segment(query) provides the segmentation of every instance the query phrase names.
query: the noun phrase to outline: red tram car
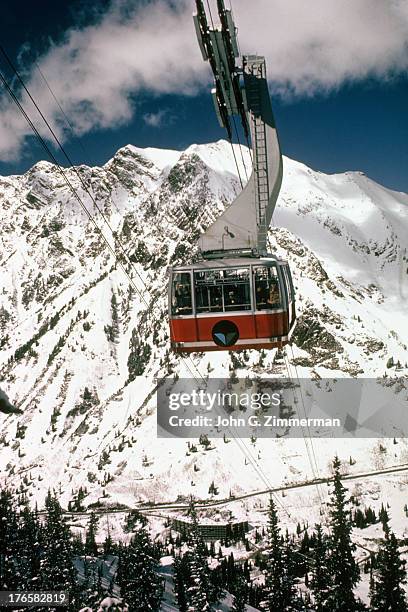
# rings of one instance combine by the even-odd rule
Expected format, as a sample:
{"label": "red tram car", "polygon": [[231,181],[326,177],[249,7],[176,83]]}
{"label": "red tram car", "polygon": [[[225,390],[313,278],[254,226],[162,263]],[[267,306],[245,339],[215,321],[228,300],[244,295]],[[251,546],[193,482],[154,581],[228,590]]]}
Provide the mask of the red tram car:
{"label": "red tram car", "polygon": [[271,256],[256,258],[246,258],[211,260],[170,269],[171,278],[169,296],[169,309],[171,344],[174,351],[181,353],[216,350],[269,349],[283,346],[288,343],[295,324],[295,293],[288,263]]}

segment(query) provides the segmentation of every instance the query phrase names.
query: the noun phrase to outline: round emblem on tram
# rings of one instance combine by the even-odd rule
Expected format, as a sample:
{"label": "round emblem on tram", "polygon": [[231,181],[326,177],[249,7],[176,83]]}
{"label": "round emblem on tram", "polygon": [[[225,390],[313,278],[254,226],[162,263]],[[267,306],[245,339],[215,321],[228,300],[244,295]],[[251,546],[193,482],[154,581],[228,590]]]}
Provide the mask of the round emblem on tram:
{"label": "round emblem on tram", "polygon": [[226,347],[234,345],[237,341],[239,337],[239,332],[237,326],[233,322],[226,320],[222,320],[215,324],[212,330],[212,337],[215,343],[216,344],[221,347]]}

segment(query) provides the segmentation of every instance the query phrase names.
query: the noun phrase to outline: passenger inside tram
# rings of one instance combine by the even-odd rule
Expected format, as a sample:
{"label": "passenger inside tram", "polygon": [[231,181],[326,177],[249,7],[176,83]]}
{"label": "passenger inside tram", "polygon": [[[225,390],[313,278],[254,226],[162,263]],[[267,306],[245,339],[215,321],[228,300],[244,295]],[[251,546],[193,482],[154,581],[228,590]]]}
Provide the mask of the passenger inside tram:
{"label": "passenger inside tram", "polygon": [[278,278],[271,276],[267,277],[258,273],[256,279],[256,306],[257,310],[270,309],[280,308],[281,302]]}
{"label": "passenger inside tram", "polygon": [[268,291],[266,283],[262,284],[258,284],[256,288],[256,299],[257,309],[265,308],[268,297]]}
{"label": "passenger inside tram", "polygon": [[277,281],[273,279],[270,286],[269,293],[267,300],[267,307],[270,308],[278,308],[280,305],[280,295],[279,286]]}
{"label": "passenger inside tram", "polygon": [[226,291],[225,300],[225,304],[227,309],[230,310],[234,309],[234,308],[238,303],[238,298],[236,289],[235,289],[227,292]]}
{"label": "passenger inside tram", "polygon": [[247,310],[251,307],[249,295],[250,295],[249,288],[249,279],[247,282],[243,282],[231,285],[224,286],[224,295],[225,309],[226,311],[241,310]]}
{"label": "passenger inside tram", "polygon": [[173,303],[173,310],[174,314],[192,314],[192,302],[190,284],[183,284],[179,282],[175,284],[175,287]]}
{"label": "passenger inside tram", "polygon": [[210,310],[213,311],[217,312],[222,311],[222,300],[221,289],[217,287],[213,288]]}

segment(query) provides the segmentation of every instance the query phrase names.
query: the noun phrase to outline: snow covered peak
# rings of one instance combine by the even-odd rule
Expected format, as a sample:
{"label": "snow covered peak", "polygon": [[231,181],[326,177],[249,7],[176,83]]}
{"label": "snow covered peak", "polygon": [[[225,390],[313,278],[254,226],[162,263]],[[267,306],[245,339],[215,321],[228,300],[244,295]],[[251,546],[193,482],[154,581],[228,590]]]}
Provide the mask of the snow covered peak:
{"label": "snow covered peak", "polygon": [[145,159],[152,163],[156,167],[162,170],[167,167],[171,167],[177,163],[183,151],[179,151],[168,149],[160,149],[151,147],[141,148],[129,144],[118,151],[115,155],[115,157],[129,153]]}
{"label": "snow covered peak", "polygon": [[[231,144],[227,141],[222,139],[214,143],[202,144],[192,144],[185,151],[180,151],[169,149],[160,149],[151,147],[141,148],[130,144],[118,150],[114,157],[104,166],[109,166],[115,158],[125,157],[129,155],[147,160],[160,170],[173,167],[177,163],[194,155],[198,156],[208,168],[218,173],[228,173],[232,175],[238,176],[237,168],[232,154]],[[233,145],[234,150],[239,166],[241,172],[245,177],[245,171],[243,167],[243,159],[248,170],[251,163],[249,150],[244,146],[241,151],[238,145]]]}

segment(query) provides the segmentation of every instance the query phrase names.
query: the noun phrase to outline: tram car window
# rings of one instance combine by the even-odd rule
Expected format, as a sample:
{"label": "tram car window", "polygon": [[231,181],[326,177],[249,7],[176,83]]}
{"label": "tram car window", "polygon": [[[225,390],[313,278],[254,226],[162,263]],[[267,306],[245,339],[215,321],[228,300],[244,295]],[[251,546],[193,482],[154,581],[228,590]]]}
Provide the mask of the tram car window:
{"label": "tram car window", "polygon": [[294,300],[294,287],[288,264],[284,266],[282,266],[283,273],[285,278],[287,291],[288,293],[288,301],[291,302]]}
{"label": "tram car window", "polygon": [[250,287],[250,281],[249,268],[241,268],[237,269],[224,270],[225,281],[224,290],[224,295],[225,311],[234,311],[251,310]]}
{"label": "tram car window", "polygon": [[223,312],[222,293],[222,271],[218,270],[203,270],[205,271],[195,272],[194,277],[196,308],[197,313],[212,312]]}
{"label": "tram car window", "polygon": [[218,312],[251,310],[250,287],[250,279],[249,268],[240,268],[238,269],[216,270],[207,270],[195,272],[194,277],[196,307],[197,313],[212,312]]}
{"label": "tram car window", "polygon": [[282,308],[282,298],[279,283],[279,279],[277,270],[275,266],[267,267],[263,266],[254,268],[255,285],[256,305],[256,310],[274,309],[278,309]]}
{"label": "tram car window", "polygon": [[189,272],[175,273],[173,279],[172,312],[173,315],[191,315],[193,311],[192,310],[191,277]]}

